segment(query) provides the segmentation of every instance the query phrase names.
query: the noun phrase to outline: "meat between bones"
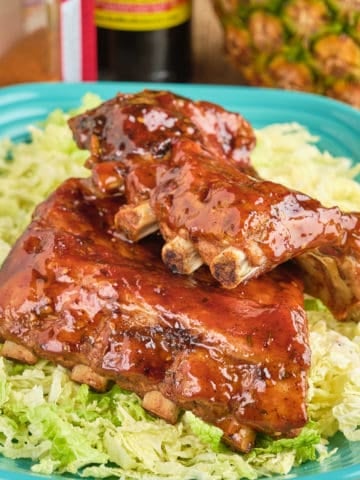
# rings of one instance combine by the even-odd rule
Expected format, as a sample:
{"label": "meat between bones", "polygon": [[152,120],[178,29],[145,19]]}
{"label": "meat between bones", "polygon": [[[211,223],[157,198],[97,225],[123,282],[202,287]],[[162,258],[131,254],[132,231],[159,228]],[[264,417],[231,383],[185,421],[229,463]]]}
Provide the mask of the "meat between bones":
{"label": "meat between bones", "polygon": [[302,282],[290,271],[279,269],[232,290],[220,289],[204,267],[190,276],[174,275],[168,271],[159,257],[160,236],[133,245],[121,240],[113,241],[113,213],[118,207],[117,199],[90,199],[84,182],[72,179],[66,182],[45,202],[37,208],[32,223],[18,241],[0,271],[0,334],[5,343],[1,354],[28,363],[34,363],[39,358],[46,358],[72,369],[73,379],[104,391],[110,381],[137,393],[143,398],[144,407],[173,423],[184,408],[224,430],[224,439],[236,449],[247,451],[252,447],[257,430],[275,436],[295,436],[306,421],[307,374],[310,362],[307,325],[303,304]]}

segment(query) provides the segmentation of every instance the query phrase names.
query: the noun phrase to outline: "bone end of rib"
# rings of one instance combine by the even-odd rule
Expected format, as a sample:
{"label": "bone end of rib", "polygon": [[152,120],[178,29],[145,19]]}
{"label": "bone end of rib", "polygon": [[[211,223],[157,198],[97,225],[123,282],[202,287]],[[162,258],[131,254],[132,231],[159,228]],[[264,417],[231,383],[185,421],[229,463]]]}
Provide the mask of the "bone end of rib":
{"label": "bone end of rib", "polygon": [[249,453],[254,446],[256,437],[256,431],[250,427],[246,426],[241,426],[236,432],[228,433],[224,434],[223,441],[228,445],[237,451],[245,453]]}
{"label": "bone end of rib", "polygon": [[72,380],[78,383],[85,384],[89,386],[95,390],[101,392],[103,392],[107,390],[108,383],[108,379],[98,374],[89,367],[85,365],[80,364],[75,366],[74,366],[71,372],[70,376]]}
{"label": "bone end of rib", "polygon": [[7,358],[18,361],[25,364],[34,365],[38,360],[34,353],[26,347],[17,344],[11,341],[7,340],[4,344],[1,351],[1,355]]}
{"label": "bone end of rib", "polygon": [[145,394],[143,398],[142,405],[144,409],[150,412],[163,419],[169,423],[174,424],[176,423],[179,415],[179,408],[170,400],[164,397],[161,392],[157,391],[150,391]]}
{"label": "bone end of rib", "polygon": [[177,235],[175,238],[165,244],[162,249],[162,258],[164,263],[173,273],[190,274],[199,268],[203,262],[200,256],[196,250],[192,242]]}
{"label": "bone end of rib", "polygon": [[115,215],[115,225],[117,230],[125,236],[128,240],[137,241],[153,233],[159,229],[157,219],[148,201],[147,201],[137,205],[123,205]]}
{"label": "bone end of rib", "polygon": [[246,255],[242,250],[232,247],[228,247],[216,256],[213,259],[210,265],[210,269],[213,276],[222,286],[229,289],[234,288],[247,279],[253,276],[256,270],[256,267],[251,266]]}

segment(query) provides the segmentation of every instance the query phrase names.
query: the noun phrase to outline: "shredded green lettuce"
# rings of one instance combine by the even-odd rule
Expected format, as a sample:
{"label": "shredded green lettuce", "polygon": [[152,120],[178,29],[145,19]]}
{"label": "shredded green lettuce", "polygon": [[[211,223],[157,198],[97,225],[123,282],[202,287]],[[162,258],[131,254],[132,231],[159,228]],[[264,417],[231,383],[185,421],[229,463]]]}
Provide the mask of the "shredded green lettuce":
{"label": "shredded green lettuce", "polygon": [[[66,369],[42,360],[32,367],[0,358],[0,453],[13,459],[26,458],[33,460],[32,471],[49,475],[53,473],[72,473],[85,477],[106,478],[112,476],[124,479],[211,480],[255,479],[264,475],[287,474],[295,466],[307,461],[321,461],[329,455],[325,440],[339,430],[351,441],[360,441],[360,324],[336,322],[328,310],[316,299],[306,298],[309,319],[312,360],[308,405],[310,420],[297,438],[276,440],[259,434],[256,446],[247,456],[232,451],[221,442],[221,430],[204,422],[190,412],[184,413],[177,425],[171,425],[144,412],[139,397],[116,386],[106,393],[96,393],[71,381]],[[57,110],[51,114],[41,127],[30,127],[31,142],[14,145],[8,140],[0,141],[0,264],[29,221],[34,207],[67,177],[89,175],[83,165],[88,153],[77,150],[66,122],[70,114]],[[360,203],[360,186],[355,180],[360,167],[351,167],[350,160],[334,157],[317,149],[315,138],[299,124],[272,125],[256,132],[258,143],[252,157],[254,165],[262,176],[303,191],[318,198],[327,205],[337,204],[345,210],[357,210]],[[95,106],[101,99],[91,94],[86,96],[79,111]]]}

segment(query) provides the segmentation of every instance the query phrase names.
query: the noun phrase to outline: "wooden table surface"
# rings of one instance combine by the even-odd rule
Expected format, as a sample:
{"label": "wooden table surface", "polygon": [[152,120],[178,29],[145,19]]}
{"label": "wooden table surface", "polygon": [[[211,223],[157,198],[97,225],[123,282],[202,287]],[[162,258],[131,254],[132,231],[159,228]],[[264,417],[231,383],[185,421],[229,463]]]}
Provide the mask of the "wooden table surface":
{"label": "wooden table surface", "polygon": [[199,83],[238,84],[242,83],[241,76],[225,57],[223,45],[223,34],[221,25],[214,12],[211,0],[193,0],[192,31],[193,57],[193,81]]}

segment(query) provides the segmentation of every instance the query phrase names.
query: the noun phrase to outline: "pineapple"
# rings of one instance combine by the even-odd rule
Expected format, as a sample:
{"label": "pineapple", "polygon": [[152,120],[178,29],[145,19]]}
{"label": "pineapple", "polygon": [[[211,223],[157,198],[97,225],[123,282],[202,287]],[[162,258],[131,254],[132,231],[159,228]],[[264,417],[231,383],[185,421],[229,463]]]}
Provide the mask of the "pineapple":
{"label": "pineapple", "polygon": [[254,85],[307,91],[331,96],[360,108],[360,0],[213,0],[215,10],[223,25],[225,34],[225,48],[232,62],[241,72],[245,82]]}

